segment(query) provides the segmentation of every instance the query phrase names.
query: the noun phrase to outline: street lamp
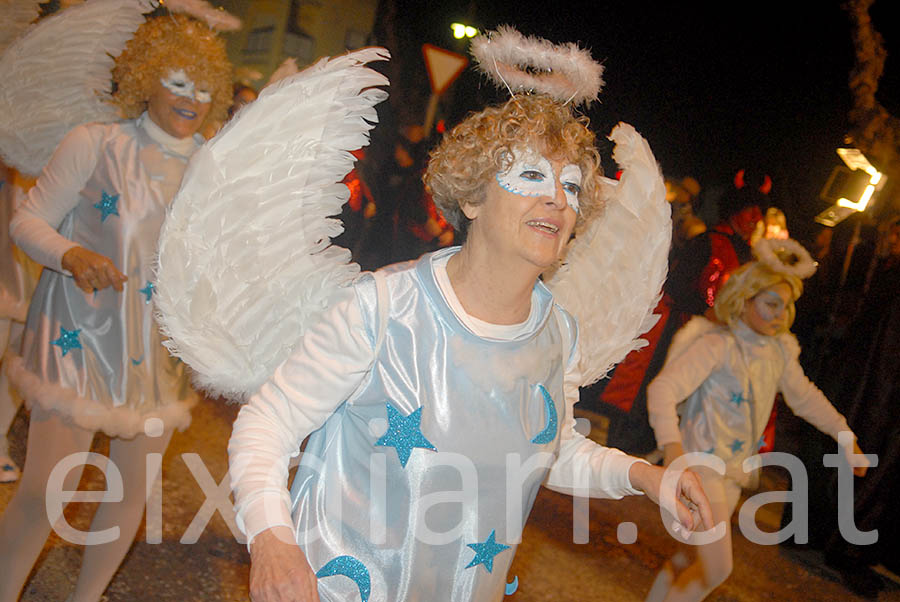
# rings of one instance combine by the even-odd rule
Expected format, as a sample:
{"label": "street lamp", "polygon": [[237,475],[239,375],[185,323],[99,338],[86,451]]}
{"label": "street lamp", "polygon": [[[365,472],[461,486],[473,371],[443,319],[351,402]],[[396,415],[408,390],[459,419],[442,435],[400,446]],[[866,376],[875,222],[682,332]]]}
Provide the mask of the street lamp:
{"label": "street lamp", "polygon": [[454,39],[473,38],[478,34],[478,30],[474,27],[459,23],[452,23],[450,27],[453,33]]}
{"label": "street lamp", "polygon": [[860,150],[853,148],[840,148],[836,151],[847,167],[839,166],[834,168],[820,195],[823,200],[833,201],[834,205],[817,216],[816,221],[826,226],[833,227],[854,213],[865,211],[871,201],[874,194],[882,189],[887,178],[872,165]]}

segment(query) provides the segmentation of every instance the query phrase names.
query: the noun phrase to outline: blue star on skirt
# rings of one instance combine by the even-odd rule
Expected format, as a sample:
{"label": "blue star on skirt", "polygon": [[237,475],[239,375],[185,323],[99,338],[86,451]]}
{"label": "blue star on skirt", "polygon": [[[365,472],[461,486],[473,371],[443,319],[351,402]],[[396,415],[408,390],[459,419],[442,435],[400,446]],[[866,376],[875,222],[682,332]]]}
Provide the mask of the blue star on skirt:
{"label": "blue star on skirt", "polygon": [[730,401],[734,403],[738,406],[740,406],[742,402],[747,401],[743,396],[741,392],[736,393],[732,393],[731,396]]}
{"label": "blue star on skirt", "polygon": [[118,194],[110,195],[104,191],[101,191],[101,201],[93,205],[93,207],[98,209],[101,213],[101,222],[105,222],[105,219],[111,215],[119,216],[117,205],[118,200],[120,195]]}
{"label": "blue star on skirt", "polygon": [[147,280],[146,286],[138,291],[145,295],[145,304],[149,304],[155,289],[155,285],[151,282]]}
{"label": "blue star on skirt", "polygon": [[62,355],[65,356],[71,349],[82,349],[82,346],[79,340],[80,329],[70,331],[65,329],[64,327],[60,327],[60,337],[50,343],[59,346],[62,350]]}
{"label": "blue star on skirt", "polygon": [[742,450],[744,444],[744,440],[735,439],[729,446],[729,447],[734,454]]}
{"label": "blue star on skirt", "polygon": [[389,424],[387,431],[374,445],[381,446],[393,446],[396,450],[402,466],[406,466],[412,449],[417,447],[437,451],[435,447],[425,438],[420,429],[422,407],[418,408],[407,416],[403,416],[389,401],[386,405]]}
{"label": "blue star on skirt", "polygon": [[484,543],[467,544],[467,546],[474,550],[476,554],[473,560],[464,568],[470,568],[482,563],[488,572],[492,573],[493,562],[494,558],[497,554],[510,547],[503,544],[496,543],[495,538],[495,529],[491,533]]}

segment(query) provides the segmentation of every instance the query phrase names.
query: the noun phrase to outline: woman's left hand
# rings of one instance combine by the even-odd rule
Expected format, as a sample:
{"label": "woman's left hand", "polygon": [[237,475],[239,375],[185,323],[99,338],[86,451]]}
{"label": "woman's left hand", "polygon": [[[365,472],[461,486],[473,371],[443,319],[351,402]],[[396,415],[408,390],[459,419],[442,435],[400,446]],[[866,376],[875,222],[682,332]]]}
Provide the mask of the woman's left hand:
{"label": "woman's left hand", "polygon": [[712,529],[714,525],[711,507],[698,477],[692,472],[687,470],[680,472],[674,490],[669,492],[662,491],[663,478],[668,470],[642,462],[634,462],[628,474],[633,487],[642,490],[653,502],[661,504],[661,495],[674,495],[673,504],[665,504],[669,507],[674,504],[678,519],[682,526],[689,531],[697,530],[702,525],[707,530]]}

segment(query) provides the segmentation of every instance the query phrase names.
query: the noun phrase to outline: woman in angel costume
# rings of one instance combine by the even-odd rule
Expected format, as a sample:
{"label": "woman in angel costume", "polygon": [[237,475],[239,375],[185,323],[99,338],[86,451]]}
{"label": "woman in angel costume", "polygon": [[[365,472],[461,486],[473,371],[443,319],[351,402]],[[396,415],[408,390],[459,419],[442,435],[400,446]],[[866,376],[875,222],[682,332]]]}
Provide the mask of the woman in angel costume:
{"label": "woman in angel costume", "polygon": [[[540,484],[560,491],[615,498],[642,493],[659,497],[662,469],[598,445],[575,432],[572,406],[587,369],[594,378],[635,345],[634,336],[646,326],[664,274],[670,226],[662,179],[649,148],[630,126],[621,125],[612,133],[625,174],[617,187],[600,176],[593,135],[566,103],[595,98],[600,86],[600,67],[573,45],[556,48],[508,30],[476,43],[478,60],[492,73],[498,64],[517,72],[497,77],[550,93],[517,93],[509,102],[469,116],[448,134],[434,153],[425,179],[444,215],[466,234],[466,243],[357,278],[344,250],[328,247],[323,237],[340,232],[323,217],[338,213],[347,191],[334,185],[352,166],[351,151],[364,144],[387,80],[362,64],[387,57],[382,49],[368,49],[321,63],[266,90],[196,156],[161,234],[158,304],[173,350],[196,370],[201,383],[221,393],[250,397],[235,423],[229,449],[238,523],[249,539],[253,600],[499,600],[506,591],[506,574]],[[683,473],[672,490],[671,507],[688,530],[707,518],[708,505],[694,475]],[[603,276],[636,247],[649,253],[633,260],[634,275],[613,283],[597,307],[596,278],[578,290],[577,270],[599,269]],[[498,55],[500,45],[542,49],[563,70],[546,79],[514,68],[523,58]],[[272,116],[285,120],[283,161],[248,161],[257,128],[280,131]],[[559,298],[585,303],[577,309],[596,314],[609,337],[580,347],[576,322]],[[576,227],[583,229],[568,259],[547,287],[539,277],[559,262]],[[286,488],[289,460],[309,437],[290,494]],[[606,200],[606,219],[595,219]],[[260,197],[259,182],[271,182]],[[237,177],[219,178],[233,168]]]}
{"label": "woman in angel costume", "polygon": [[[131,544],[144,510],[147,483],[156,478],[147,455],[163,453],[174,429],[187,427],[194,397],[181,364],[167,353],[153,315],[153,270],[159,229],[190,157],[203,141],[193,136],[208,119],[223,118],[230,101],[230,67],[223,43],[207,25],[179,14],[146,20],[133,6],[125,18],[134,20],[133,36],[115,61],[112,76],[117,87],[112,99],[127,121],[81,125],[65,136],[10,226],[13,239],[28,255],[45,266],[28,315],[22,356],[11,361],[10,376],[32,408],[27,453],[21,484],[0,521],[0,547],[8,552],[0,566],[0,601],[15,601],[55,521],[45,509],[54,505],[44,497],[77,489],[83,463],[61,472],[57,463],[73,454],[88,452],[97,430],[111,436],[107,482],[111,490],[119,482],[119,503],[102,503],[94,515],[80,573],[72,600],[98,600]],[[125,3],[90,2],[53,18],[41,27],[75,27],[71,20],[79,16],[101,29],[104,16],[125,11]]]}
{"label": "woman in angel costume", "polygon": [[795,314],[794,303],[802,292],[802,279],[815,273],[815,264],[806,250],[793,239],[761,239],[752,247],[757,258],[733,272],[717,296],[714,307],[717,324],[701,316],[695,317],[676,334],[663,368],[647,389],[649,418],[668,467],[686,452],[702,452],[716,456],[725,472],[717,472],[710,466],[697,466],[717,524],[725,525],[722,536],[702,545],[695,541],[696,558],[675,577],[675,565],[684,564],[681,558],[667,564],[657,578],[647,600],[700,601],[728,577],[732,568],[730,519],[739,500],[741,488],[752,484],[754,472],[744,472],[743,461],[756,454],[763,443],[762,433],[770,415],[776,394],[780,390],[791,410],[836,440],[843,430],[852,437],[839,440],[856,476],[864,476],[868,465],[845,419],[805,375],[798,361],[800,346],[789,330]]}

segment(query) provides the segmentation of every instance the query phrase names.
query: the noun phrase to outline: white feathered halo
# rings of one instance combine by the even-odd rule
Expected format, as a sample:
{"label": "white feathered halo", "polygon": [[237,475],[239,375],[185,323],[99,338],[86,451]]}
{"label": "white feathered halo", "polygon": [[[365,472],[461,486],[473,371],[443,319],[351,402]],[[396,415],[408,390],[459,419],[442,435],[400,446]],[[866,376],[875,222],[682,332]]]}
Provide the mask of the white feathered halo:
{"label": "white feathered halo", "polygon": [[386,99],[387,79],[364,64],[389,58],[386,49],[369,48],[325,60],[267,87],[192,158],[160,234],[155,301],[160,325],[168,337],[167,348],[192,368],[195,384],[213,394],[241,401],[258,389],[292,350],[307,328],[329,304],[333,292],[353,279],[359,271],[348,250],[329,244],[344,228],[335,218],[350,195],[341,181],[354,165],[352,151],[368,145],[368,133],[377,121],[375,105]]}
{"label": "white feathered halo", "polygon": [[574,43],[556,45],[544,39],[525,36],[509,26],[500,26],[497,30],[477,37],[472,41],[471,50],[480,70],[500,88],[507,88],[513,94],[517,92],[537,92],[545,94],[563,103],[571,102],[576,105],[596,100],[603,83],[602,77],[603,67],[592,58],[589,51],[580,48]]}
{"label": "white feathered halo", "polygon": [[793,239],[762,238],[753,245],[752,250],[758,261],[764,264],[774,272],[793,276],[803,279],[811,277],[817,269],[817,264],[806,249],[798,242]]}

